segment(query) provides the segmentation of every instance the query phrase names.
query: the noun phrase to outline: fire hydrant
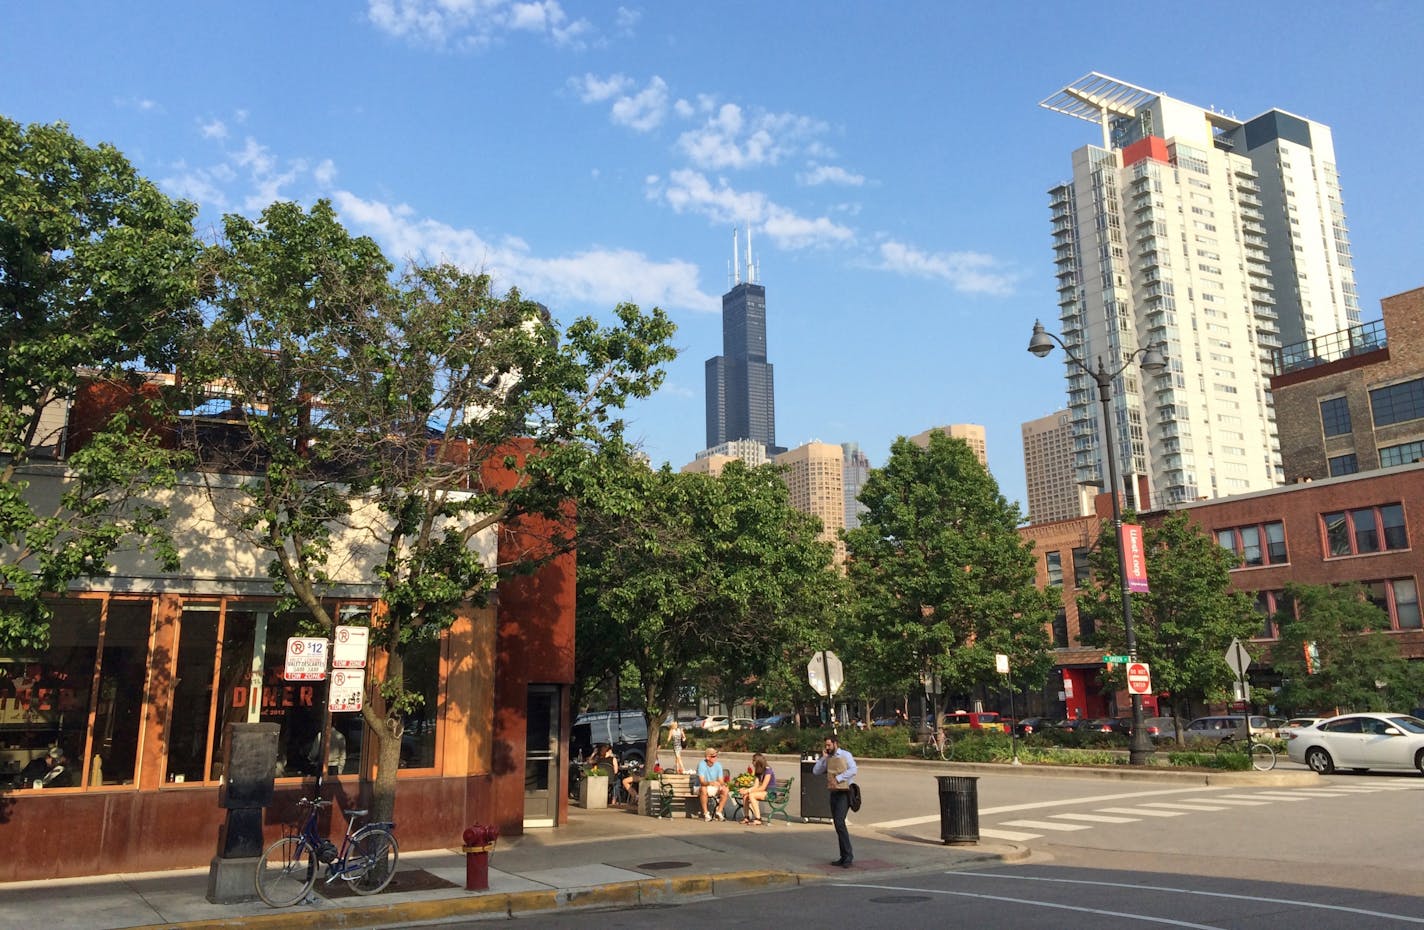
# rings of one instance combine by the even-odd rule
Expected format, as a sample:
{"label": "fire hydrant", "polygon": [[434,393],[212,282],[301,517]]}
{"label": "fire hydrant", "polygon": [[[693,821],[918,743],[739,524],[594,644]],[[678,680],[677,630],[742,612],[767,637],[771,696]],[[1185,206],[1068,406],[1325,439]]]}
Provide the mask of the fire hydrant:
{"label": "fire hydrant", "polygon": [[498,835],[498,826],[475,824],[465,830],[463,834],[464,845],[462,850],[466,855],[466,891],[489,890],[489,856],[493,849]]}

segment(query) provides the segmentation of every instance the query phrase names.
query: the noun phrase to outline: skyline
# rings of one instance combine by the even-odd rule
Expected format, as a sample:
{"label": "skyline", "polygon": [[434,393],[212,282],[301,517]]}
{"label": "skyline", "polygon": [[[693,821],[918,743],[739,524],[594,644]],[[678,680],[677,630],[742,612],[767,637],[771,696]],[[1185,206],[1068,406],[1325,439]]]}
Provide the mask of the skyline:
{"label": "skyline", "polygon": [[1404,2],[1349,7],[1210,3],[1132,21],[1038,22],[1016,9],[911,2],[889,14],[848,3],[769,8],[747,3],[692,10],[547,2],[374,0],[371,4],[219,9],[167,3],[74,3],[62,19],[30,6],[14,8],[0,50],[16,79],[0,90],[0,113],[24,123],[66,121],[87,143],[112,142],[168,193],[198,201],[205,235],[225,210],[254,213],[275,198],[332,199],[349,229],[375,237],[392,259],[453,259],[545,303],[562,323],[589,312],[606,319],[620,300],[665,307],[677,322],[680,355],[658,395],[629,409],[630,433],[656,462],[680,467],[704,446],[704,360],[721,352],[720,295],[729,289],[731,227],[752,228],[766,297],[768,354],[776,362],[778,444],[857,442],[878,467],[893,440],[948,422],[985,425],[990,466],[1005,496],[1026,505],[1019,425],[1065,406],[1061,365],[1038,363],[1025,350],[1035,317],[1058,329],[1047,190],[1070,177],[1070,152],[1097,139],[1094,127],[1039,108],[1057,90],[1091,70],[1246,119],[1275,107],[1320,121],[1333,129],[1363,320],[1379,318],[1379,298],[1419,286],[1424,220],[1400,156],[1424,140],[1409,112],[1422,80],[1411,64],[1424,14]]}

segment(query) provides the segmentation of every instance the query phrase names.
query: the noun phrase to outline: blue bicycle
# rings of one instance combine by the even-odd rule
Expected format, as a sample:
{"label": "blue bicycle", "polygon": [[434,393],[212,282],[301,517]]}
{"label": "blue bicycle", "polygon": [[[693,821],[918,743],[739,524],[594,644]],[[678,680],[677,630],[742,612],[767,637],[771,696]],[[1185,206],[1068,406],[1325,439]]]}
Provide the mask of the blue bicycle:
{"label": "blue bicycle", "polygon": [[347,811],[347,830],[340,849],[318,833],[318,812],[333,805],[331,801],[301,798],[298,807],[310,809],[302,823],[266,849],[258,862],[255,880],[258,896],[271,907],[286,907],[310,897],[321,863],[327,867],[327,885],[339,879],[348,883],[357,894],[367,895],[378,893],[387,887],[394,875],[399,854],[392,822],[376,822],[357,828],[356,822],[367,814],[367,810]]}

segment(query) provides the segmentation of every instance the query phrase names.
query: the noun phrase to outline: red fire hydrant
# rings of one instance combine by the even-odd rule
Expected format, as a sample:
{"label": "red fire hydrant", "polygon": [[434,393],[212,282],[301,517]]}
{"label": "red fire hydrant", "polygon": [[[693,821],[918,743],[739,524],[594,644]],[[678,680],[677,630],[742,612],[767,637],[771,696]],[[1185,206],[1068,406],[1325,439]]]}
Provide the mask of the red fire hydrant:
{"label": "red fire hydrant", "polygon": [[498,827],[493,825],[473,824],[463,832],[464,845],[462,850],[466,855],[466,891],[489,890],[489,857],[494,847],[498,834]]}

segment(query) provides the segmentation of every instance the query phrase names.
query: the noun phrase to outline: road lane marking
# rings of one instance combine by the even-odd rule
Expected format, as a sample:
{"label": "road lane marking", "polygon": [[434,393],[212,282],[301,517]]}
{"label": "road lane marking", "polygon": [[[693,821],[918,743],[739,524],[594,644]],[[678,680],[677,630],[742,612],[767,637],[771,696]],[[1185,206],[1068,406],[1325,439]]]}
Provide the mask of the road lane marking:
{"label": "road lane marking", "polygon": [[1180,810],[1190,812],[1207,812],[1227,810],[1228,808],[1212,804],[1205,804],[1166,802],[1146,802],[1141,806],[1145,807]]}
{"label": "road lane marking", "polygon": [[1041,838],[1042,834],[1031,833],[985,828],[981,828],[979,832],[981,837],[1011,841],[1024,841],[1032,839]]}
{"label": "road lane marking", "polygon": [[1003,826],[1018,827],[1023,827],[1035,829],[1045,829],[1055,831],[1069,832],[1090,829],[1087,825],[1079,824],[1073,824],[1034,820],[1015,820],[1003,822]]}
{"label": "road lane marking", "polygon": [[1186,812],[1144,808],[1117,807],[1111,807],[1098,809],[1103,813],[1158,817],[1169,817],[1184,816]]}
{"label": "road lane marking", "polygon": [[933,894],[969,898],[1035,907],[1112,917],[1185,928],[1192,930],[1224,930],[1220,927],[1142,914],[1040,901],[1027,901],[1020,898],[908,886],[897,886],[863,883],[837,882],[829,886],[835,888],[861,888],[865,889]]}
{"label": "road lane marking", "polygon": [[961,877],[981,877],[1011,880],[1017,882],[1035,881],[1041,882],[1106,887],[1230,899],[1336,911],[1373,917],[1380,917],[1413,924],[1424,924],[1424,918],[1339,905],[1302,901],[1296,898],[1269,897],[1161,886],[1095,880],[1069,879],[978,871],[969,872],[949,871],[943,874]]}
{"label": "road lane marking", "polygon": [[1140,822],[1140,818],[1134,817],[1113,816],[1102,814],[1065,813],[1050,815],[1056,819],[1066,819],[1077,820],[1094,823],[1103,823],[1112,824]]}
{"label": "road lane marking", "polygon": [[1311,801],[1311,797],[1295,794],[1288,794],[1281,792],[1260,792],[1248,797],[1261,798],[1265,798],[1272,801],[1298,802]]}
{"label": "road lane marking", "polygon": [[1211,804],[1223,804],[1233,806],[1264,806],[1269,804],[1269,801],[1259,800],[1250,800],[1238,798],[1234,796],[1230,797],[1222,796],[1213,796],[1209,799]]}
{"label": "road lane marking", "polygon": [[[981,809],[980,817],[999,814],[1083,804],[1088,805],[1111,801],[1206,792],[1212,789],[1202,787],[1163,789],[1070,798],[1061,800],[1034,802]],[[933,814],[873,823],[868,826],[873,829],[887,830],[939,822],[940,814]]]}

